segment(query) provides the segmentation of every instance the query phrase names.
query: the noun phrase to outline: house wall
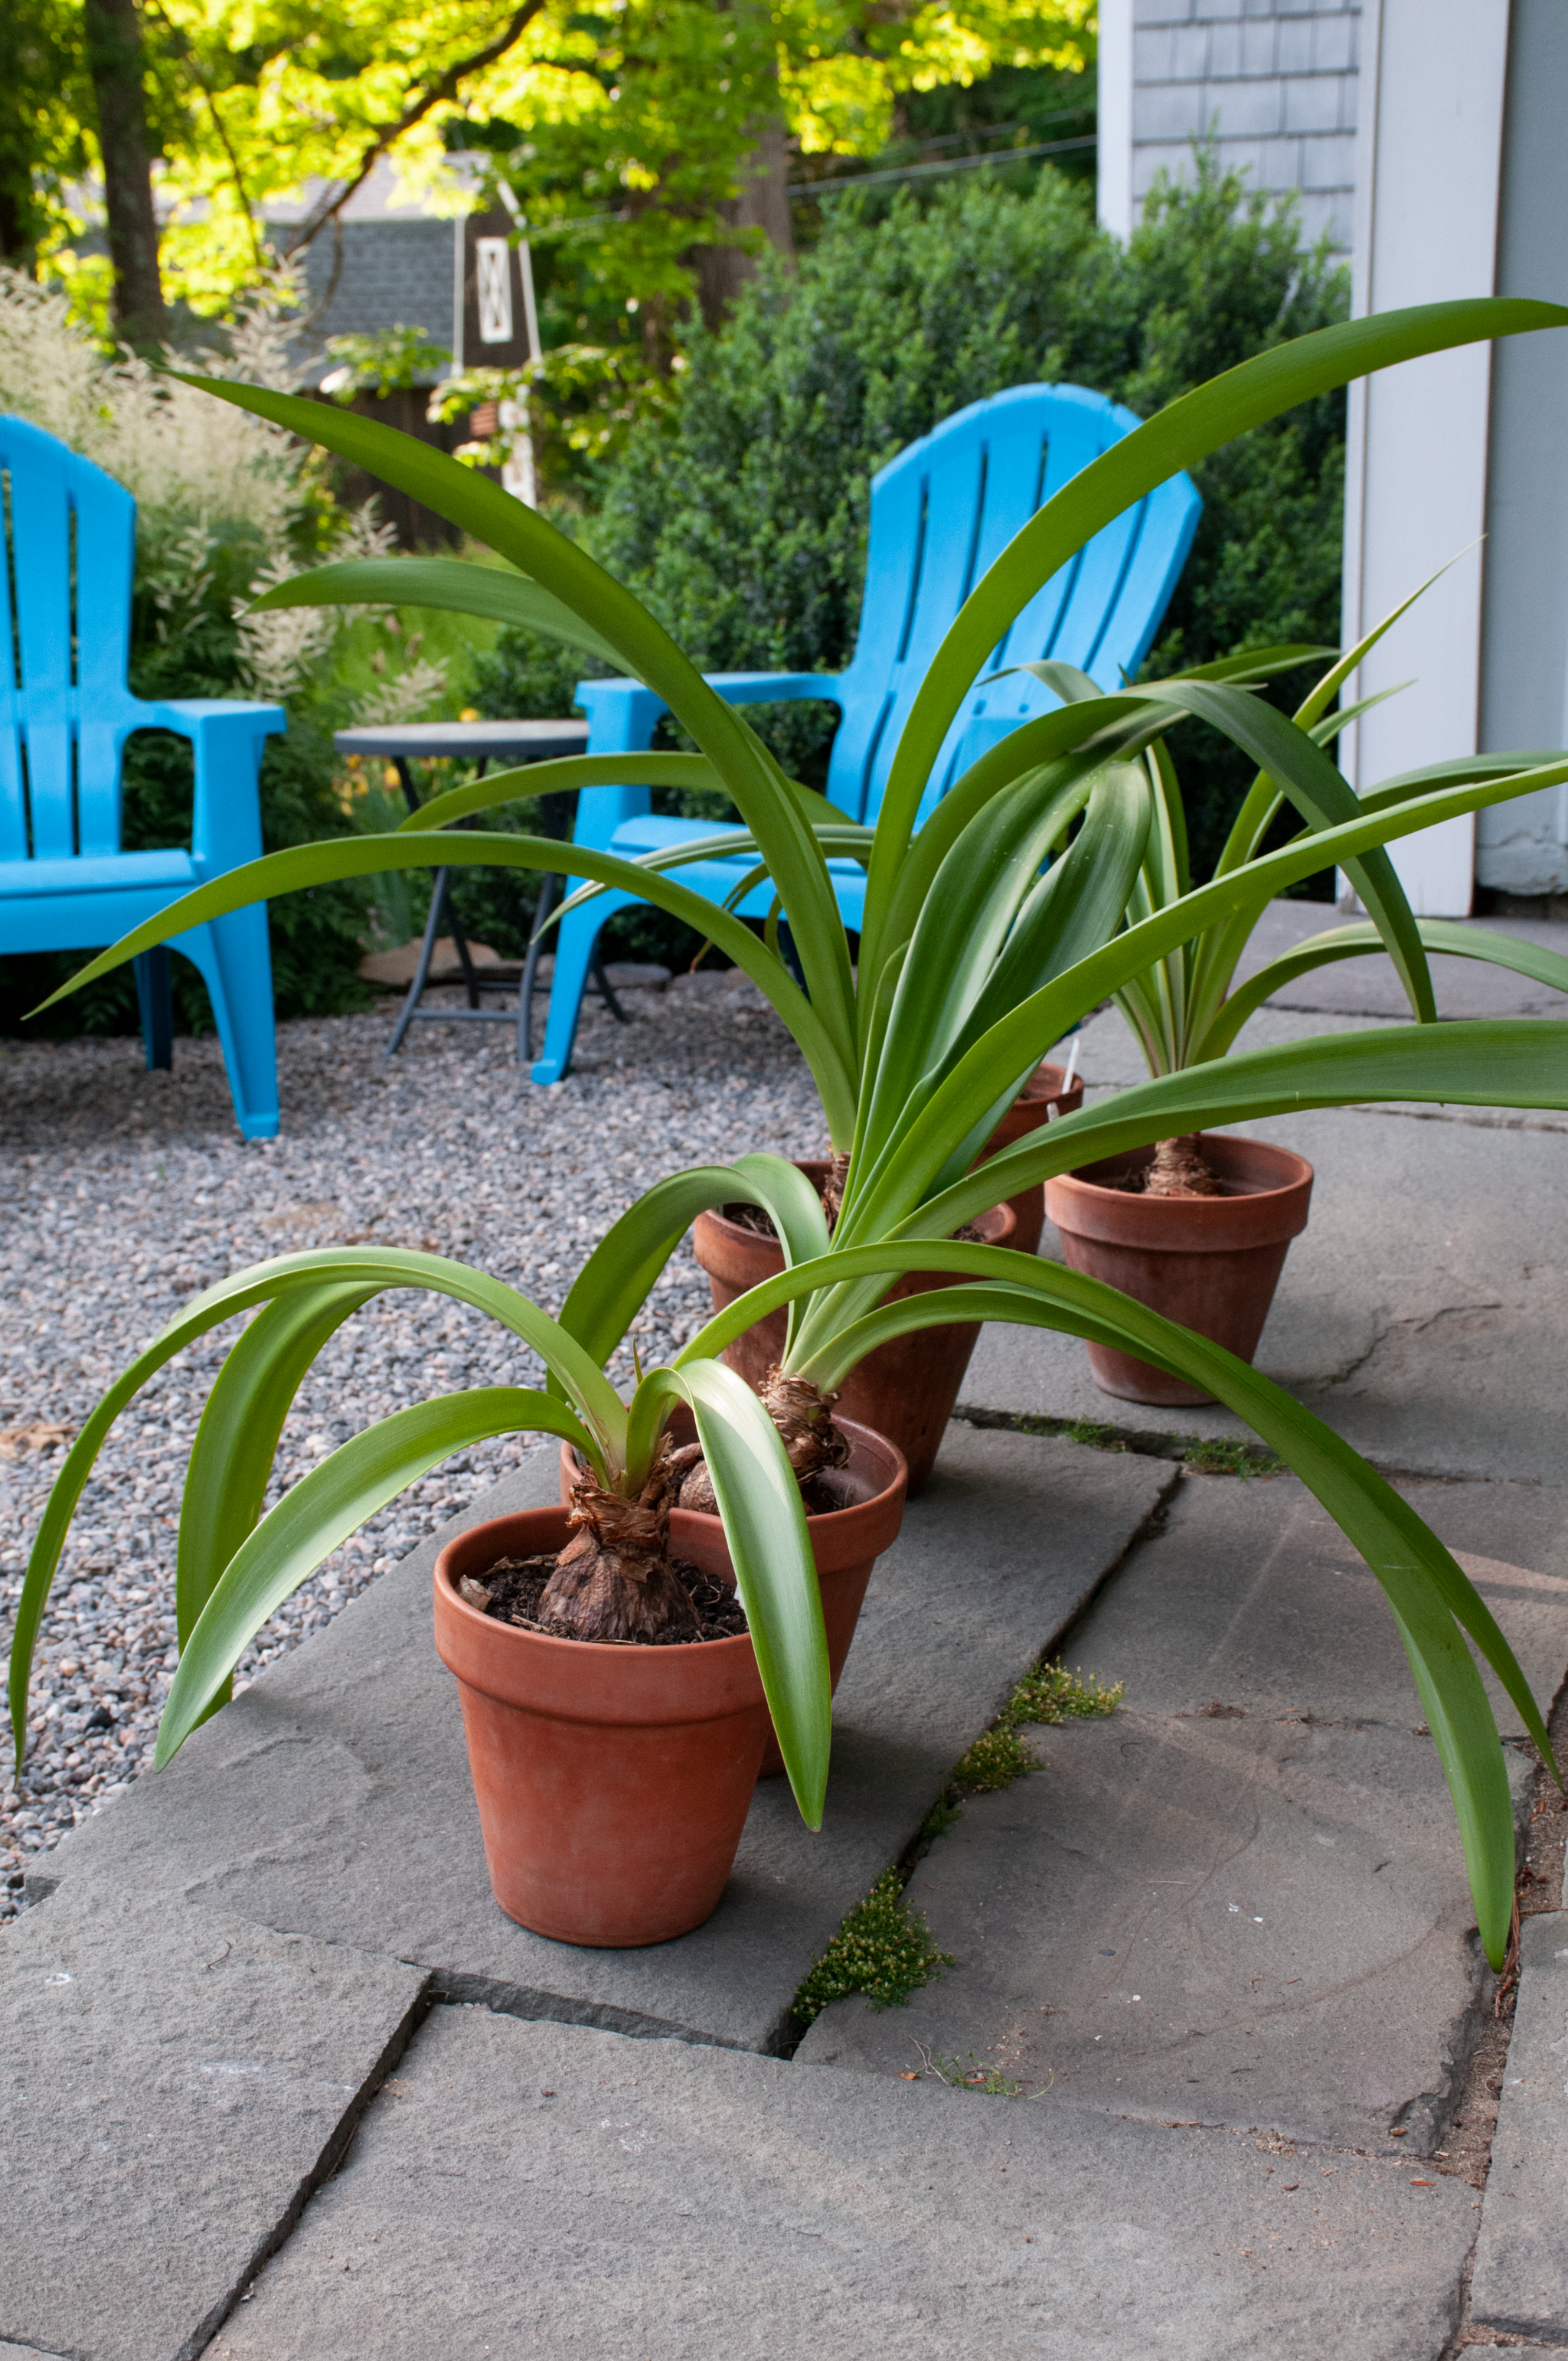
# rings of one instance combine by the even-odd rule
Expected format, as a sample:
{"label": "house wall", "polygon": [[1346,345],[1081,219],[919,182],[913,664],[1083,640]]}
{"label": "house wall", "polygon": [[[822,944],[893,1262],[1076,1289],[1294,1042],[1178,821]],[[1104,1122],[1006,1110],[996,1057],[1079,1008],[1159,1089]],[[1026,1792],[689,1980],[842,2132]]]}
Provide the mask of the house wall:
{"label": "house wall", "polygon": [[328,337],[338,335],[379,333],[395,324],[421,327],[447,353],[453,343],[454,224],[449,218],[407,216],[375,220],[345,220],[342,227],[341,266],[334,290],[334,242],[331,230],[323,231],[306,251],[306,276],[311,311],[317,313],[308,332],[312,351],[320,351]]}
{"label": "house wall", "polygon": [[[1248,171],[1250,187],[1274,192],[1296,190],[1309,238],[1326,234],[1338,250],[1350,247],[1354,200],[1359,0],[1102,0],[1100,15],[1102,113],[1101,217],[1124,236],[1133,225],[1157,171],[1190,172],[1192,139],[1213,136],[1223,163]],[[1131,92],[1124,132],[1116,122],[1124,87]]]}

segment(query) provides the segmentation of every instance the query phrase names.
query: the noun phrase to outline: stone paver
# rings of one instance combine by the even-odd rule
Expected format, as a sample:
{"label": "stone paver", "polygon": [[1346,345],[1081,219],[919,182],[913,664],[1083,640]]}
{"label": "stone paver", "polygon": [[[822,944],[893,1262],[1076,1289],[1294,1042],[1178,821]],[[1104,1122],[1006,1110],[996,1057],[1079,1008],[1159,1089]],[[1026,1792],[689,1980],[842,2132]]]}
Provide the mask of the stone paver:
{"label": "stone paver", "polygon": [[25,1913],[0,1938],[0,2054],[5,2059],[0,2138],[0,2216],[5,2223],[0,2334],[32,2354],[68,2353],[74,2361],[179,2361],[201,2350],[236,2292],[340,2155],[367,2091],[405,2041],[427,1979],[422,1970],[260,1928],[230,1912],[84,1883]]}
{"label": "stone paver", "polygon": [[[1563,995],[1520,974],[1480,961],[1437,954],[1430,961],[1439,1015],[1447,1020],[1538,1015],[1555,1019],[1568,1014]],[[1268,1004],[1269,1008],[1409,1021],[1409,1005],[1388,959],[1376,955],[1316,969],[1282,988]],[[1346,915],[1327,905],[1280,899],[1264,910],[1236,972],[1245,980],[1296,944],[1346,921]],[[1568,954],[1568,925],[1533,918],[1482,917],[1470,922],[1479,934],[1505,934]]]}
{"label": "stone paver", "polygon": [[[1304,1488],[1289,1477],[1246,1480],[1184,1477],[1157,1533],[1142,1541],[1072,1634],[1069,1659],[1128,1687],[1127,1704],[1111,1719],[1038,1733],[1045,1768],[1002,1794],[975,1799],[916,1869],[908,1894],[960,1966],[899,2009],[878,2013],[858,1999],[836,2004],[808,2032],[799,2057],[899,2074],[939,2057],[974,2058],[1057,2095],[1157,2117],[1271,2126],[1293,2136],[1364,2147],[1398,2128],[1418,2155],[1438,2145],[1485,1982],[1451,1803],[1383,1594]],[[1561,1563],[1568,1542],[1568,1497],[1546,1487],[1411,1487],[1437,1527]],[[1473,1556],[1469,1563],[1548,1711],[1568,1668],[1568,1580]],[[1534,1754],[1516,1747],[1508,1761],[1521,1807],[1534,1780]]]}
{"label": "stone paver", "polygon": [[963,2361],[1253,2361],[1265,2351],[1276,2361],[1436,2361],[1456,2321],[1459,2273],[1475,2224],[1473,2191],[1453,2180],[1417,2189],[1400,2164],[1284,2153],[1233,2135],[1151,2126],[707,2049],[437,2008],[365,2122],[351,2158],[210,2348],[214,2361],[463,2361],[536,2352],[550,2361],[777,2361],[782,2355]]}
{"label": "stone paver", "polygon": [[[1280,1475],[1264,1480],[1186,1477],[1167,1506],[1161,1532],[1138,1544],[1075,1632],[1069,1653],[1108,1679],[1127,1679],[1131,1702],[1142,1710],[1188,1714],[1217,1703],[1270,1716],[1306,1715],[1332,1721],[1378,1721],[1409,1730],[1423,1719],[1409,1668],[1382,1589],[1331,1518],[1297,1479]],[[1415,1484],[1399,1488],[1424,1520],[1454,1550],[1512,1645],[1542,1712],[1548,1715],[1568,1670],[1568,1492],[1552,1486]],[[1484,1675],[1504,1733],[1522,1732],[1520,1718],[1489,1672]]]}
{"label": "stone paver", "polygon": [[[839,1694],[827,1820],[820,1836],[806,1831],[782,1779],[760,1787],[729,1889],[713,1920],[677,1944],[633,1951],[588,1951],[549,1941],[511,1925],[494,1905],[485,1870],[453,1683],[433,1652],[429,1587],[433,1543],[352,1603],[325,1634],[286,1658],[192,1739],[170,1772],[139,1784],[61,1844],[41,1876],[187,1890],[261,1922],[422,1963],[448,1994],[633,2033],[674,2032],[757,2049],[783,2042],[793,1993],[849,1909],[912,1839],[955,1760],[1120,1557],[1174,1478],[1169,1466],[1014,1434],[955,1429],[936,1481],[909,1510],[902,1537],[877,1571]],[[554,1463],[541,1453],[463,1521],[554,1497]]]}
{"label": "stone paver", "polygon": [[1564,2191],[1568,2186],[1568,1912],[1527,1917],[1521,1928],[1519,1989],[1487,2184],[1471,2296],[1471,2318],[1479,2325],[1519,2334],[1568,2337],[1568,2236],[1564,2224]]}
{"label": "stone paver", "polygon": [[1427,2156],[1439,2143],[1457,2063],[1468,2049],[1485,1975],[1450,1802],[1429,1741],[1389,1729],[1328,1729],[1264,1720],[1153,1716],[1121,1711],[1112,1719],[1039,1733],[1044,1767],[1001,1794],[975,1798],[915,1871],[907,1896],[959,1966],[899,2007],[878,2012],[858,1998],[835,2004],[807,2032],[799,2058],[889,2074],[995,2067],[1038,2093],[1043,2109],[1070,2101],[1154,2119],[1222,2125],[1394,2154],[1387,2135],[1400,2125],[1404,2151]]}

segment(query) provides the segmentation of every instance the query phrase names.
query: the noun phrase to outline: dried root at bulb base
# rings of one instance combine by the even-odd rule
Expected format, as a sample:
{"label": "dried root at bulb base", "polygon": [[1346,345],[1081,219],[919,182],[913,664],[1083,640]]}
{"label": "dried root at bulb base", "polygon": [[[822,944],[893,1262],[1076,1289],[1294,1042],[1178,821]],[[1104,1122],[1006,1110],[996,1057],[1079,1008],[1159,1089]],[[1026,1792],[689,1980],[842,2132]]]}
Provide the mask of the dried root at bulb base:
{"label": "dried root at bulb base", "polygon": [[[776,1367],[768,1373],[760,1395],[784,1442],[789,1461],[808,1500],[812,1486],[826,1471],[845,1466],[850,1456],[850,1441],[831,1417],[837,1395],[826,1395],[808,1379],[784,1373]],[[718,1505],[707,1464],[697,1453],[679,1483],[678,1504],[683,1509],[715,1514]],[[675,1457],[685,1463],[692,1446]]]}
{"label": "dried root at bulb base", "polygon": [[1162,1197],[1210,1197],[1223,1194],[1223,1182],[1201,1152],[1198,1135],[1192,1133],[1160,1141],[1144,1178],[1143,1193]]}
{"label": "dried root at bulb base", "polygon": [[539,1620],[561,1625],[578,1639],[602,1642],[698,1639],[698,1620],[687,1592],[667,1559],[671,1488],[669,1461],[663,1457],[655,1463],[640,1498],[635,1502],[608,1491],[589,1476],[574,1484],[570,1521],[577,1530],[561,1554],[539,1603]]}
{"label": "dried root at bulb base", "polygon": [[846,1150],[833,1153],[830,1170],[822,1187],[821,1199],[830,1235],[835,1229],[842,1209],[843,1197],[850,1169],[850,1155]]}

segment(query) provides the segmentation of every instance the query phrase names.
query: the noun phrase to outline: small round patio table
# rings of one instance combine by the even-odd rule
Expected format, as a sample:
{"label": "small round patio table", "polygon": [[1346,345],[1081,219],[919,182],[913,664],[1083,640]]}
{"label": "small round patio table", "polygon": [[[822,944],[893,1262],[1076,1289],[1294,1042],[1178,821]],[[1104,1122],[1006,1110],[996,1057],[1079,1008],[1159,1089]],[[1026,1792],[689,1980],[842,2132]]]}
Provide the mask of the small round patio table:
{"label": "small round patio table", "polygon": [[[444,866],[434,873],[430,909],[416,968],[385,1055],[395,1056],[412,1022],[514,1022],[511,1011],[481,1005],[480,994],[517,992],[517,1053],[521,1064],[530,1063],[532,1002],[540,949],[540,929],[562,884],[553,872],[543,874],[534,928],[517,985],[481,978],[450,904],[450,871]],[[515,764],[574,755],[586,751],[589,724],[575,719],[480,720],[350,728],[334,734],[334,744],[339,753],[378,758],[394,765],[409,811],[416,814],[422,807],[410,767],[411,762],[451,758],[473,762],[481,779],[491,763]],[[447,919],[466,988],[466,1006],[427,1008],[421,1005],[444,917]],[[539,796],[543,833],[565,837],[570,829],[574,797],[569,792]],[[628,1020],[608,980],[597,945],[590,972],[592,985],[619,1022]],[[477,816],[458,825],[477,825]]]}

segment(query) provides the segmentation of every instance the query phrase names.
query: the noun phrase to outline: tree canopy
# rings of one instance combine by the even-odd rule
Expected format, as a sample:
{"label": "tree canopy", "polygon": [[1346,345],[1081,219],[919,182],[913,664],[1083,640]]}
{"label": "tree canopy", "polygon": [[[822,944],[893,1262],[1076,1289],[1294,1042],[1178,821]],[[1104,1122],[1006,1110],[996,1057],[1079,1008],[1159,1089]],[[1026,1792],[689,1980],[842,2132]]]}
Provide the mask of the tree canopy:
{"label": "tree canopy", "polygon": [[[885,146],[910,93],[981,80],[999,65],[1082,69],[1093,57],[1093,0],[13,0],[4,39],[11,66],[0,104],[9,117],[0,186],[0,243],[8,260],[43,258],[87,292],[108,293],[109,265],[82,256],[83,190],[104,189],[104,85],[93,75],[93,12],[114,9],[121,45],[139,27],[146,132],[161,227],[159,259],[165,296],[203,316],[221,313],[269,264],[331,233],[343,205],[384,158],[408,189],[459,212],[472,185],[505,177],[524,206],[532,235],[580,285],[589,311],[632,310],[652,342],[698,289],[702,250],[755,244],[767,215],[745,201],[759,170],[788,170],[793,156],[872,155]],[[108,204],[125,203],[108,171]]]}

